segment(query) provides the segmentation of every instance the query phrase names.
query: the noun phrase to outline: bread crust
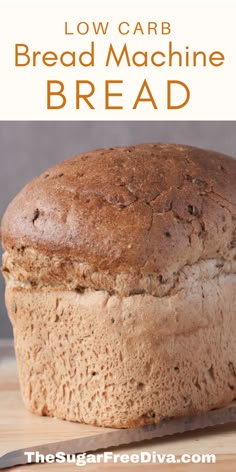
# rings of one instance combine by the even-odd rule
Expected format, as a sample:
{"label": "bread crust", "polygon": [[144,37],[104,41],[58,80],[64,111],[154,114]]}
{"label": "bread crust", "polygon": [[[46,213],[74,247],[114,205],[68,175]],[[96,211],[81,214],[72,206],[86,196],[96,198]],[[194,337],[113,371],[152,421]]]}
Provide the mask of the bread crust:
{"label": "bread crust", "polygon": [[[122,295],[144,292],[156,295],[158,291],[152,286],[165,285],[187,265],[191,265],[201,260],[214,258],[233,259],[236,253],[236,163],[234,159],[218,153],[187,146],[164,144],[145,144],[136,146],[100,150],[76,156],[54,167],[31,182],[19,193],[6,210],[2,223],[2,236],[3,246],[14,261],[15,271],[24,269],[36,284],[40,276],[38,260],[48,274],[45,283],[55,285],[55,278],[63,284],[66,269],[70,273],[71,265],[76,265],[78,286],[92,287],[112,291]],[[8,264],[3,264],[7,277]]]}

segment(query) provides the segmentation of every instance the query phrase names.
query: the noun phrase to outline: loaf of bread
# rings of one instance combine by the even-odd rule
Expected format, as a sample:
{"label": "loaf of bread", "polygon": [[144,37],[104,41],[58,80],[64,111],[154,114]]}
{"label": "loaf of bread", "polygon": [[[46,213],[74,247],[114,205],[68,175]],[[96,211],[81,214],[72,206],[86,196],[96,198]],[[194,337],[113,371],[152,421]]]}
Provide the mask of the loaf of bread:
{"label": "loaf of bread", "polygon": [[158,422],[165,417],[197,414],[230,403],[236,395],[236,160],[218,153],[187,146],[167,144],[145,144],[136,146],[103,149],[76,156],[50,169],[29,183],[8,206],[2,221],[3,271],[6,281],[6,303],[13,327],[22,396],[26,407],[34,413],[108,427],[129,427]]}

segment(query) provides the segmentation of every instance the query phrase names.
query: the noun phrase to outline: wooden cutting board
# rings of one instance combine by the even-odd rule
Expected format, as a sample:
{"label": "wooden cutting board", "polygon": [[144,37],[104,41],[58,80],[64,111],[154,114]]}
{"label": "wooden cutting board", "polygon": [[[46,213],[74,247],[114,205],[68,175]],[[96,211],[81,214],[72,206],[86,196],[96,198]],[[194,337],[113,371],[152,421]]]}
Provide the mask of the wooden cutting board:
{"label": "wooden cutting board", "polygon": [[[20,396],[15,359],[11,343],[0,341],[0,455],[15,449],[24,448],[28,449],[32,446],[89,435],[101,432],[104,429],[45,417],[38,417],[27,412],[24,408]],[[87,472],[108,470],[115,471],[139,470],[152,471],[156,470],[166,472],[172,471],[179,472],[185,471],[190,472],[198,471],[234,472],[236,468],[236,424],[210,428],[200,431],[183,434],[117,448],[116,453],[138,454],[142,451],[155,451],[161,454],[174,454],[178,456],[185,454],[198,454],[213,453],[217,455],[215,464],[120,464],[95,464],[87,465],[81,469]],[[78,467],[72,464],[55,464],[42,464],[20,467],[19,472],[25,471],[30,472],[39,471],[43,472],[68,469],[78,471]]]}

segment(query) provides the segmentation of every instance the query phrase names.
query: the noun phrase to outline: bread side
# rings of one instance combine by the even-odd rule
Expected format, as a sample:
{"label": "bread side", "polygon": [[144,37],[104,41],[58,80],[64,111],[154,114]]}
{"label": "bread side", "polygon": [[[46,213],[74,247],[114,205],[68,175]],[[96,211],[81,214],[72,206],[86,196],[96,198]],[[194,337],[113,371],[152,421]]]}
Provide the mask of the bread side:
{"label": "bread side", "polygon": [[220,274],[212,279],[210,266],[207,275],[199,281],[198,273],[187,278],[185,287],[174,295],[160,298],[147,295],[135,295],[122,298],[104,291],[87,290],[83,293],[50,289],[24,288],[12,282],[7,285],[6,302],[13,325],[22,394],[26,407],[37,414],[55,416],[73,421],[112,427],[128,427],[157,422],[163,417],[194,414],[225,405],[235,397],[236,387],[236,320],[235,316],[236,294],[235,290],[236,274]]}

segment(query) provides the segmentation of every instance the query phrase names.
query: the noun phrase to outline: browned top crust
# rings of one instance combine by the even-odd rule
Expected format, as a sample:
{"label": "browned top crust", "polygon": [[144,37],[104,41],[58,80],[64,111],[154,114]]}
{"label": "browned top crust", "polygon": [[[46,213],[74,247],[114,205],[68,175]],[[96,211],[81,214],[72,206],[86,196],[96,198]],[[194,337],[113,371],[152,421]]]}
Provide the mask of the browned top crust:
{"label": "browned top crust", "polygon": [[[51,278],[59,280],[65,277],[64,268],[74,264],[87,264],[91,271],[113,278],[122,274],[128,278],[135,278],[136,282],[131,283],[129,293],[137,288],[137,278],[154,277],[161,285],[170,277],[177,274],[186,266],[207,259],[233,260],[236,253],[236,160],[225,155],[188,146],[169,144],[144,144],[142,145],[98,150],[76,156],[53,167],[26,185],[8,206],[2,221],[2,238],[4,249],[15,256],[11,260],[11,269],[19,263],[37,280],[38,267],[36,262],[43,257],[47,268],[47,278],[50,283],[50,265],[52,264]],[[104,289],[102,277],[96,287]],[[5,263],[4,270],[10,272],[9,266]]]}

